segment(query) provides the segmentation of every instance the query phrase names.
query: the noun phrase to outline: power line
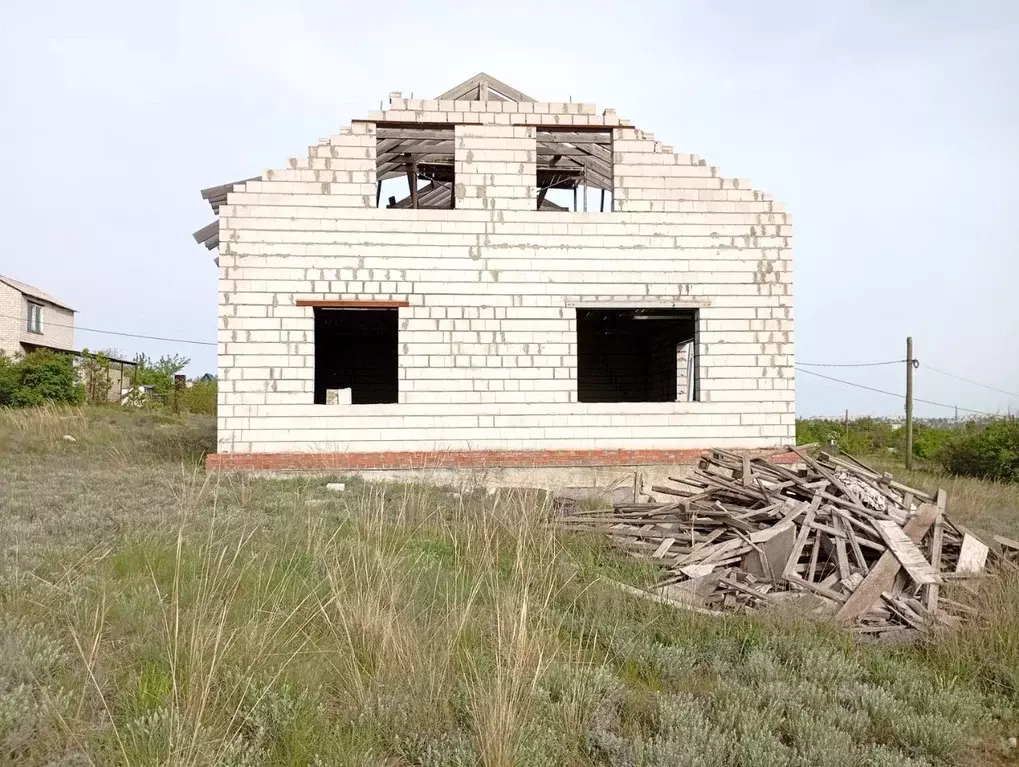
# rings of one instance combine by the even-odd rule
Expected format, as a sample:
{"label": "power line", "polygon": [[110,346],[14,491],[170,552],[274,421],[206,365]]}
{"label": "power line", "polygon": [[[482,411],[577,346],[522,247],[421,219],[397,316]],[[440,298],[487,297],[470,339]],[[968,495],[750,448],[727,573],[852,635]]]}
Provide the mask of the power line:
{"label": "power line", "polygon": [[874,367],[891,365],[905,363],[904,359],[879,362],[855,363],[818,363],[798,362],[795,364],[811,367]]}
{"label": "power line", "polygon": [[961,381],[1000,393],[1019,398],[1019,393],[1009,391],[985,384],[935,368],[929,365],[924,365],[924,369]]}
{"label": "power line", "polygon": [[185,338],[167,338],[157,335],[143,335],[139,333],[122,333],[116,330],[98,330],[95,328],[87,328],[75,327],[74,330],[82,330],[88,333],[101,333],[105,335],[121,335],[130,338],[146,338],[153,341],[168,341],[172,343],[193,343],[199,346],[216,346],[216,341],[196,341]]}
{"label": "power line", "polygon": [[[130,333],[119,331],[105,330],[54,322],[50,321],[46,321],[43,326],[69,328],[79,331],[134,338],[162,341],[176,343],[211,346],[217,346],[216,342],[194,340],[164,337]],[[12,319],[23,320],[25,317],[9,315],[0,315]]]}
{"label": "power line", "polygon": [[[839,383],[873,392],[895,397],[904,400],[905,396],[901,394],[884,390],[829,376],[797,367],[798,371],[803,373]],[[956,409],[970,413],[992,417],[996,414],[994,414],[953,405],[917,398],[914,397],[914,401],[950,409]]]}
{"label": "power line", "polygon": [[[1019,398],[1019,393],[985,384],[924,364],[923,368],[932,372],[1003,394]],[[797,365],[809,367],[826,367],[830,368],[851,367],[877,367],[904,363],[904,359],[878,362],[850,363],[822,363],[796,362]]]}

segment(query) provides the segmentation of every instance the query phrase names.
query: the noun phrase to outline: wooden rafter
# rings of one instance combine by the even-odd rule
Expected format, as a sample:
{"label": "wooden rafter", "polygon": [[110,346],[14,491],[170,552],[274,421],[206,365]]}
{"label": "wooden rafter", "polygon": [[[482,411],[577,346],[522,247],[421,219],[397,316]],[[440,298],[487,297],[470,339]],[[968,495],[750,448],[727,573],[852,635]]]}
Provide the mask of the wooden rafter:
{"label": "wooden rafter", "polygon": [[517,102],[534,102],[533,98],[524,94],[511,86],[485,73],[481,72],[469,79],[453,87],[439,96],[438,100],[505,100]]}
{"label": "wooden rafter", "polygon": [[410,190],[411,205],[414,209],[418,208],[418,190],[417,192],[418,181],[417,164],[416,159],[412,154],[408,153],[404,155],[408,185]]}

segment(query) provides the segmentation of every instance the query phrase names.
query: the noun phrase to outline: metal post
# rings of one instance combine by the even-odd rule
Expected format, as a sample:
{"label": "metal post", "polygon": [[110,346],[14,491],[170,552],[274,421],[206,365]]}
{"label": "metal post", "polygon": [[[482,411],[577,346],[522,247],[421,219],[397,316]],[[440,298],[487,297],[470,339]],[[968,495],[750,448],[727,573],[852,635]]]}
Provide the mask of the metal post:
{"label": "metal post", "polygon": [[906,421],[906,446],[905,465],[907,469],[912,469],[913,460],[913,337],[907,337],[906,342],[906,401],[905,405]]}

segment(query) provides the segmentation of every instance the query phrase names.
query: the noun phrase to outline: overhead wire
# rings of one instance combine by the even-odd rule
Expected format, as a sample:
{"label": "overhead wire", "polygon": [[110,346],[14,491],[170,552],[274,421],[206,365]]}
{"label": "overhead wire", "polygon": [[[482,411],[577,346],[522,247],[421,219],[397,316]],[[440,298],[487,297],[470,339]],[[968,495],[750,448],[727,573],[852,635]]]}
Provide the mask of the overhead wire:
{"label": "overhead wire", "polygon": [[1006,390],[985,384],[938,369],[928,364],[924,364],[923,368],[932,372],[977,386],[1000,393],[1019,398],[1019,393]]}
{"label": "overhead wire", "polygon": [[[894,397],[905,400],[905,395],[880,389],[818,373],[813,371],[802,369],[797,366],[797,370],[803,373],[850,386]],[[964,412],[993,417],[995,414],[954,405],[913,397],[914,402],[918,402],[935,406],[951,409],[957,409]]]}
{"label": "overhead wire", "polygon": [[[69,328],[79,331],[118,336],[177,343],[211,346],[216,346],[217,342],[165,337],[92,328],[71,324],[53,322],[48,320],[43,323],[43,327],[56,327]],[[25,317],[10,315],[0,315],[6,318],[22,320]]]}
{"label": "overhead wire", "polygon": [[820,363],[798,362],[795,364],[810,367],[874,367],[905,363],[906,359],[899,359],[880,362],[852,363]]}

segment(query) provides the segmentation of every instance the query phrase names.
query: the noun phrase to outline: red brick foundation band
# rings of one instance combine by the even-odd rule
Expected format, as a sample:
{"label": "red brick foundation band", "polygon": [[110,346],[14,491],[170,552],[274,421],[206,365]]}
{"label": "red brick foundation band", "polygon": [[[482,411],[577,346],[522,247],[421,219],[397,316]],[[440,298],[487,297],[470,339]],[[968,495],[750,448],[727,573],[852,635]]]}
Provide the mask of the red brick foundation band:
{"label": "red brick foundation band", "polygon": [[[330,453],[220,453],[207,455],[206,468],[212,470],[303,471],[343,471],[366,470],[526,468],[664,465],[694,464],[707,451],[694,449],[668,450],[639,449],[635,450],[558,450],[512,451],[500,450],[416,452]],[[743,455],[768,457],[774,463],[794,463],[799,459],[794,453],[771,450],[734,450]]]}

